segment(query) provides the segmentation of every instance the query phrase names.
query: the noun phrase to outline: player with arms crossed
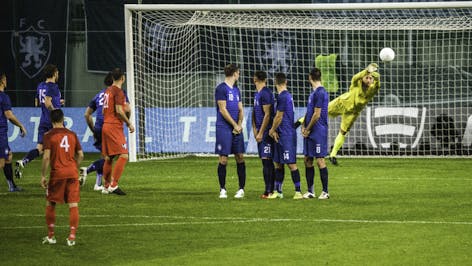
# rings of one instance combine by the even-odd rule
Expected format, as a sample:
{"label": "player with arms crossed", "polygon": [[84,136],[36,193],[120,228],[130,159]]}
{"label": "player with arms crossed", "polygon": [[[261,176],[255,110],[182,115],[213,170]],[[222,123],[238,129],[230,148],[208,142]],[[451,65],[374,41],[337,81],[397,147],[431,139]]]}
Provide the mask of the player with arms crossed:
{"label": "player with arms crossed", "polygon": [[246,179],[246,169],[243,154],[245,150],[244,145],[244,140],[242,132],[242,124],[244,116],[243,107],[241,100],[241,94],[239,89],[236,84],[240,74],[239,68],[234,64],[229,64],[224,67],[225,78],[224,82],[218,85],[215,90],[215,96],[217,116],[216,125],[216,132],[215,153],[219,155],[219,162],[217,170],[220,188],[220,193],[219,198],[227,198],[226,183],[226,168],[229,154],[234,154],[237,165],[237,171],[239,184],[239,188],[234,197],[237,198],[243,198]]}
{"label": "player with arms crossed", "polygon": [[15,176],[21,179],[23,169],[29,162],[40,156],[43,152],[43,135],[52,128],[50,117],[50,111],[59,108],[64,104],[64,100],[61,98],[61,94],[58,85],[59,72],[56,66],[48,63],[44,68],[45,81],[40,83],[37,88],[37,94],[35,100],[35,106],[41,105],[41,114],[37,137],[37,144],[36,149],[31,150],[20,160],[16,162]]}
{"label": "player with arms crossed", "polygon": [[[43,244],[55,244],[56,240],[54,233],[54,229],[56,220],[55,207],[57,203],[67,203],[69,206],[69,212],[70,234],[66,240],[67,246],[75,246],[76,232],[79,222],[79,215],[78,204],[80,200],[80,187],[78,177],[78,168],[84,156],[81,146],[76,134],[70,130],[64,128],[64,115],[61,109],[56,109],[51,111],[51,119],[53,128],[44,135],[44,153],[42,162],[41,177],[41,186],[46,189],[46,197],[47,201],[46,208],[46,221],[48,229],[48,236],[43,238]],[[51,166],[49,181],[46,177],[49,166]]]}
{"label": "player with arms crossed", "polygon": [[[103,167],[103,176],[105,180],[105,186],[102,191],[103,194],[113,193],[119,195],[127,195],[118,186],[119,179],[120,179],[128,159],[128,152],[126,140],[124,135],[123,122],[127,125],[130,133],[133,133],[135,129],[133,125],[127,117],[124,107],[126,104],[126,98],[122,88],[122,86],[125,81],[125,77],[122,71],[118,67],[112,71],[113,85],[108,87],[104,94],[103,111],[104,121],[102,131],[102,153],[105,159]],[[118,158],[115,166],[112,170],[113,164],[113,159],[117,156]]]}
{"label": "player with arms crossed", "polygon": [[296,158],[297,138],[295,128],[293,127],[294,119],[294,106],[292,96],[287,89],[287,81],[285,73],[277,73],[275,76],[275,85],[277,89],[278,95],[276,103],[276,112],[272,126],[269,131],[269,135],[275,140],[273,160],[276,164],[275,168],[275,192],[269,197],[270,199],[283,198],[282,188],[284,177],[284,164],[288,165],[295,188],[294,199],[302,199],[300,184],[300,174],[296,162]]}
{"label": "player with arms crossed", "polygon": [[275,168],[272,160],[273,146],[274,142],[272,138],[268,136],[268,132],[272,124],[273,117],[274,95],[271,89],[266,86],[267,74],[262,71],[256,71],[254,75],[254,82],[257,91],[254,96],[254,106],[252,116],[252,128],[257,144],[259,157],[261,158],[263,169],[263,175],[265,186],[265,191],[260,197],[264,199],[268,198],[273,191],[275,175]]}
{"label": "player with arms crossed", "polygon": [[317,68],[313,68],[310,72],[309,77],[309,81],[312,87],[312,91],[309,96],[307,105],[307,109],[301,131],[304,140],[303,151],[305,156],[304,158],[308,191],[303,196],[303,198],[315,198],[314,185],[314,169],[313,160],[315,157],[320,173],[320,177],[323,189],[319,199],[329,199],[328,188],[328,171],[324,157],[327,155],[328,149],[328,106],[329,98],[326,90],[321,83],[321,71]]}
{"label": "player with arms crossed", "polygon": [[354,122],[364,108],[380,90],[380,75],[377,71],[378,67],[377,63],[370,63],[367,68],[354,75],[351,81],[349,91],[341,95],[330,102],[328,106],[328,113],[330,117],[335,117],[341,115],[341,123],[340,130],[335,140],[329,159],[333,165],[338,165],[336,157],[338,151],[342,146],[344,142],[346,133],[348,133]]}
{"label": "player with arms crossed", "polygon": [[7,80],[5,72],[0,72],[0,151],[3,151],[0,154],[0,168],[2,168],[9,187],[9,192],[14,192],[21,191],[21,188],[16,185],[13,179],[12,157],[13,155],[8,142],[8,121],[15,125],[19,127],[20,131],[20,136],[23,137],[26,135],[26,130],[22,123],[20,122],[12,112],[11,101],[8,95],[4,91],[7,85]]}

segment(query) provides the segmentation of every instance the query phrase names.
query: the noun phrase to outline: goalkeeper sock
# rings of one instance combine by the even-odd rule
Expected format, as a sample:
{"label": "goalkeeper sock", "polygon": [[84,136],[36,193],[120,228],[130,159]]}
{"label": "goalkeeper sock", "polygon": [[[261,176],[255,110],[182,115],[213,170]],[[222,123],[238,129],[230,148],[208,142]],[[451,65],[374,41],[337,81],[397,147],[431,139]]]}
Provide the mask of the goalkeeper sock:
{"label": "goalkeeper sock", "polygon": [[336,157],[338,151],[342,146],[345,140],[345,135],[344,135],[340,132],[337,136],[334,143],[332,150],[330,154],[330,157]]}

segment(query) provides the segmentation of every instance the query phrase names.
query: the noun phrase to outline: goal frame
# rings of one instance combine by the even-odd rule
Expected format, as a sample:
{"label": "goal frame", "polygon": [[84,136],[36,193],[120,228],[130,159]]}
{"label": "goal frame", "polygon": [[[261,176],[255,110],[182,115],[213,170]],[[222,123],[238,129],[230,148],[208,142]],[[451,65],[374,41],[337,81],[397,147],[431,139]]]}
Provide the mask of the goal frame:
{"label": "goal frame", "polygon": [[[256,10],[293,11],[297,10],[304,11],[323,11],[346,10],[364,10],[375,9],[379,10],[400,9],[419,9],[472,8],[472,2],[466,1],[449,2],[442,1],[438,2],[400,2],[378,3],[334,3],[330,4],[326,3],[288,4],[196,4],[124,4],[125,31],[126,63],[127,85],[128,95],[131,107],[135,108],[135,83],[133,78],[135,74],[134,65],[133,27],[132,11],[158,10],[174,11],[186,11],[190,10],[199,11],[251,11]],[[137,141],[138,135],[136,131],[128,135],[129,149],[129,162],[137,162]],[[130,119],[131,123],[136,124],[136,112],[132,112]]]}

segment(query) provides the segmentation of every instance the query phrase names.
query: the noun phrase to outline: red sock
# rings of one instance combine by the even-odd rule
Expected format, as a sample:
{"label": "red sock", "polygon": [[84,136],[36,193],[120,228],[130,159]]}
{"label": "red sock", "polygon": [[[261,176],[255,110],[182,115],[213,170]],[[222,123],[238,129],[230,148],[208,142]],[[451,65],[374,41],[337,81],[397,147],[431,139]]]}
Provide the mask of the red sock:
{"label": "red sock", "polygon": [[48,229],[48,237],[51,238],[54,236],[54,230],[56,217],[55,216],[55,206],[52,206],[50,205],[46,207],[46,222]]}
{"label": "red sock", "polygon": [[113,170],[113,180],[112,187],[116,187],[118,184],[118,182],[123,172],[128,159],[129,158],[119,157],[117,160],[117,161]]}
{"label": "red sock", "polygon": [[108,159],[110,160],[105,160],[103,167],[103,177],[105,181],[105,187],[107,188],[109,187],[111,182],[112,166],[112,159]]}
{"label": "red sock", "polygon": [[69,208],[70,216],[70,231],[69,240],[74,240],[76,236],[76,231],[78,227],[79,221],[79,214],[78,207],[71,207]]}

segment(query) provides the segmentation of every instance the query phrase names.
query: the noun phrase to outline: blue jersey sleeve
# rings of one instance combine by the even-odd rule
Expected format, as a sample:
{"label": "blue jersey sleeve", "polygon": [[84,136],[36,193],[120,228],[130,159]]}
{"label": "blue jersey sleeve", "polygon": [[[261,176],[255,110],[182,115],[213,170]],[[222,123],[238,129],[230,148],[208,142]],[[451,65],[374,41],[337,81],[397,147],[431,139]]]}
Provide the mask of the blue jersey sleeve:
{"label": "blue jersey sleeve", "polygon": [[312,99],[314,108],[321,108],[323,103],[323,96],[321,90],[317,90],[316,93],[313,94],[313,98]]}
{"label": "blue jersey sleeve", "polygon": [[2,95],[3,100],[2,98],[1,107],[3,111],[6,111],[11,110],[12,106],[11,108],[11,101],[8,95],[4,93]]}
{"label": "blue jersey sleeve", "polygon": [[272,94],[268,91],[266,90],[262,90],[261,93],[260,100],[260,104],[263,105],[272,105],[273,103],[273,98]]}
{"label": "blue jersey sleeve", "polygon": [[218,101],[222,100],[226,101],[227,99],[227,92],[225,87],[221,85],[218,85],[215,91],[215,100]]}
{"label": "blue jersey sleeve", "polygon": [[49,87],[46,91],[46,96],[53,97],[51,98],[60,97],[59,90],[57,86],[53,86]]}
{"label": "blue jersey sleeve", "polygon": [[287,107],[287,97],[285,97],[285,95],[280,94],[278,98],[277,105],[277,106],[276,110],[278,111],[285,112]]}
{"label": "blue jersey sleeve", "polygon": [[97,100],[96,100],[98,95],[96,95],[90,102],[88,106],[90,108],[95,112],[97,109],[97,103],[96,105]]}

